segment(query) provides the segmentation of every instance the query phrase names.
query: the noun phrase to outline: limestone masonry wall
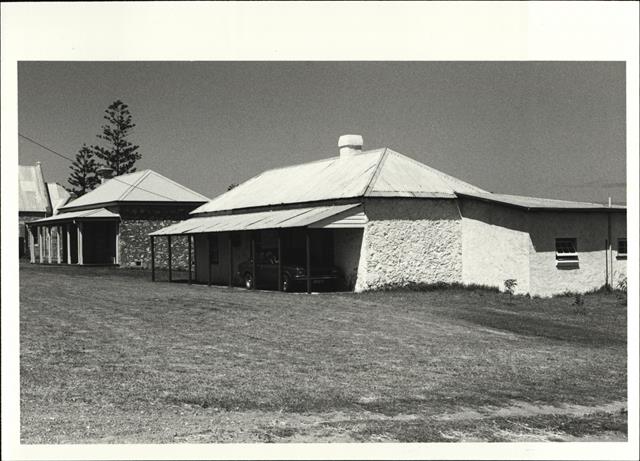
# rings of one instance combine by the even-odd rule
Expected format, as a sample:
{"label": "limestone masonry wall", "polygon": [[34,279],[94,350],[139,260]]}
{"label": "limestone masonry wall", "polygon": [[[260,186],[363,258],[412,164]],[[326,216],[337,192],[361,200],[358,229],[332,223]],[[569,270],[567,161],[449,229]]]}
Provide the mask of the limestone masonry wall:
{"label": "limestone masonry wall", "polygon": [[455,200],[439,199],[420,200],[412,199],[369,199],[364,204],[366,216],[370,219],[365,228],[355,291],[362,291],[414,284],[449,283],[461,282],[462,264],[461,219]]}
{"label": "limestone masonry wall", "polygon": [[[120,225],[120,267],[136,267],[151,268],[151,253],[149,233],[168,226],[180,221],[174,220],[140,220],[123,219]],[[172,236],[172,268],[186,270],[188,266],[188,242],[186,236]],[[166,236],[155,237],[155,263],[157,268],[168,268],[168,252]]]}

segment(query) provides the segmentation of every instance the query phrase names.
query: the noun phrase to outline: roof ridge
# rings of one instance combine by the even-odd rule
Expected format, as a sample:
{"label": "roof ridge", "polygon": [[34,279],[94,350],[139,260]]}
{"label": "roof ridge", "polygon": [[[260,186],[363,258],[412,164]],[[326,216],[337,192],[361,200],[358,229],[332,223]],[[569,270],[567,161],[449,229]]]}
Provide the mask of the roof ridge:
{"label": "roof ridge", "polygon": [[[149,175],[152,171],[153,170],[148,169],[147,170],[143,170],[144,172],[137,181],[136,181],[132,184],[124,183],[129,185],[129,189],[128,187],[116,200],[117,201],[121,201],[127,197],[132,191],[135,188],[139,185],[141,181]],[[126,175],[122,175],[112,178],[112,181],[113,179],[121,177]],[[132,174],[134,173],[129,173]]]}
{"label": "roof ridge", "polygon": [[[341,155],[336,155],[338,156],[334,156],[326,158],[318,159],[306,162],[303,162],[291,165],[284,166],[272,168],[267,170],[264,170],[261,174],[273,171],[291,168],[300,166],[304,165],[308,165],[321,162],[339,160]],[[381,148],[371,149],[355,155],[356,156],[360,156],[374,153],[388,148],[382,146]]]}
{"label": "roof ridge", "polygon": [[384,164],[388,156],[390,149],[385,147],[383,152],[378,161],[376,167],[372,176],[368,183],[364,189],[362,196],[367,196],[374,188],[375,184],[376,184],[382,170]]}

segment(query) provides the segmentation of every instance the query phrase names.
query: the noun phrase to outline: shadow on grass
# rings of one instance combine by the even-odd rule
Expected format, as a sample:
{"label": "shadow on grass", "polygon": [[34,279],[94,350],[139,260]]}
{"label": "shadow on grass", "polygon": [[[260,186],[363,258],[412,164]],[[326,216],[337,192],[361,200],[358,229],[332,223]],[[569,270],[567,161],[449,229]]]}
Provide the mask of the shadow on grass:
{"label": "shadow on grass", "polygon": [[605,346],[626,345],[626,331],[621,331],[619,337],[613,337],[610,333],[598,331],[586,326],[584,327],[534,316],[525,316],[521,313],[493,312],[488,316],[486,312],[475,312],[471,310],[455,312],[455,318],[486,327],[510,332],[522,335],[540,337],[562,341],[566,341],[588,345]]}

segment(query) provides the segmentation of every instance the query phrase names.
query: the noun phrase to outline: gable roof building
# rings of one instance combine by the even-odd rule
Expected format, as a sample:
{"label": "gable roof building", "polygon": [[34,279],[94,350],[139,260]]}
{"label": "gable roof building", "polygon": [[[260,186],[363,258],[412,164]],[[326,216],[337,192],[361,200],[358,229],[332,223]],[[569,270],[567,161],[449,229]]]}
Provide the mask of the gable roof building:
{"label": "gable roof building", "polygon": [[57,214],[59,209],[67,203],[71,197],[68,191],[61,185],[57,183],[47,183],[47,188],[49,195],[53,214]]}
{"label": "gable roof building", "polygon": [[40,163],[38,162],[35,166],[30,166],[19,165],[18,170],[19,180],[18,178],[19,190],[19,213],[32,213],[44,215],[51,214],[52,212],[51,202],[49,196],[49,192],[45,181]]}
{"label": "gable roof building", "polygon": [[585,291],[614,283],[626,274],[626,207],[492,193],[430,167],[389,148],[362,151],[362,137],[349,135],[339,140],[340,156],[317,161],[265,171],[193,210],[190,219],[151,233],[151,237],[186,235],[195,242],[196,281],[212,283],[245,283],[251,288],[269,276],[259,274],[259,264],[239,266],[240,261],[259,261],[261,250],[283,256],[275,270],[277,281],[293,275],[282,272],[288,261],[306,261],[306,272],[297,279],[310,291],[315,282],[313,266],[338,266],[348,287],[358,291],[419,284],[444,283],[482,284],[504,288],[505,280],[516,279],[518,292],[545,295],[566,291]]}

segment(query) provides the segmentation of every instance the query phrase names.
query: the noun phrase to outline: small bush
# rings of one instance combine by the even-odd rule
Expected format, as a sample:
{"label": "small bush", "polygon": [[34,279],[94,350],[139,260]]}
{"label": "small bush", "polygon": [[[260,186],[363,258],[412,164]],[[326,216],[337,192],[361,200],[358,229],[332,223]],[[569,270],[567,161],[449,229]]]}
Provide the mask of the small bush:
{"label": "small bush", "polygon": [[626,306],[627,304],[627,277],[621,277],[616,286],[616,296],[619,303]]}
{"label": "small bush", "polygon": [[616,288],[617,290],[626,294],[627,292],[627,277],[621,277],[616,286]]}
{"label": "small bush", "polygon": [[574,309],[574,313],[581,315],[586,315],[585,298],[584,294],[578,293],[577,292],[574,296],[574,304],[573,302]]}
{"label": "small bush", "polygon": [[517,285],[517,280],[515,279],[508,279],[504,281],[504,285],[506,292],[510,294],[508,295],[513,295],[516,287]]}

